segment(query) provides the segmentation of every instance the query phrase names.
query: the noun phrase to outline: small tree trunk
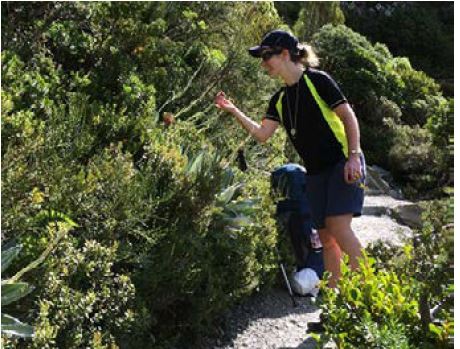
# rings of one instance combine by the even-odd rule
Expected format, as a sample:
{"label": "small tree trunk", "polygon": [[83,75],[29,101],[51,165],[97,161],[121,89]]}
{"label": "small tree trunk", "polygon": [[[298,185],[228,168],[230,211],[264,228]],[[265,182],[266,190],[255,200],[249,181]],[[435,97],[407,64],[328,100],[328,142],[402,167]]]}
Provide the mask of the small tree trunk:
{"label": "small tree trunk", "polygon": [[429,325],[431,322],[430,309],[428,301],[428,296],[427,291],[423,290],[420,296],[419,303],[419,310],[421,318],[422,326],[424,330],[425,331],[429,331]]}

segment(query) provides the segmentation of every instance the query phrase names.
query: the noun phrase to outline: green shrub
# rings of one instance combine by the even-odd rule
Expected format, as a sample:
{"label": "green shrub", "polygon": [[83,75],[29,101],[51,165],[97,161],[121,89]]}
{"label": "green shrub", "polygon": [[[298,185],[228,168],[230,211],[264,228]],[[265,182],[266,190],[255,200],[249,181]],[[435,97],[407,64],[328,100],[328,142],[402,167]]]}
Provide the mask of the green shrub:
{"label": "green shrub", "polygon": [[[15,280],[7,279],[2,279],[1,284],[1,291],[2,295],[1,299],[2,305],[1,328],[2,338],[2,345],[7,344],[8,339],[3,336],[26,338],[31,338],[34,334],[34,328],[27,324],[23,323],[14,317],[5,313],[4,308],[12,303],[17,301],[26,296],[33,291],[34,287],[26,283]],[[13,246],[9,248],[2,246],[1,259],[1,270],[3,274],[20,252],[22,246]]]}
{"label": "green shrub", "polygon": [[[52,151],[40,153],[39,161],[30,176],[31,184],[39,173],[47,173],[39,187],[33,187],[25,202],[34,212],[51,207],[60,207],[69,212],[81,224],[71,244],[76,251],[68,251],[65,256],[84,253],[77,247],[95,240],[106,246],[112,246],[114,240],[119,243],[117,250],[112,248],[109,262],[117,272],[133,278],[137,294],[130,296],[132,316],[140,318],[139,324],[133,325],[127,321],[122,328],[111,327],[102,319],[98,327],[103,345],[151,345],[153,336],[158,342],[179,340],[177,332],[170,330],[180,325],[182,329],[180,336],[188,335],[188,341],[211,325],[216,316],[240,298],[251,293],[263,282],[272,282],[275,268],[274,254],[269,252],[276,242],[276,232],[267,207],[273,204],[265,198],[262,205],[249,199],[248,195],[261,198],[268,197],[269,181],[261,182],[253,176],[246,176],[249,182],[248,193],[243,196],[241,186],[226,200],[221,203],[218,199],[222,191],[234,187],[232,171],[221,164],[226,163],[209,144],[204,149],[199,137],[190,136],[193,128],[180,128],[168,130],[159,129],[148,132],[142,159],[135,164],[129,153],[124,153],[122,143],[114,144],[91,158],[86,166],[73,162],[68,156],[56,157]],[[45,309],[43,305],[54,301],[58,293],[45,294],[39,297],[39,316],[34,323],[41,332],[36,344],[46,346],[58,341],[64,347],[76,347],[81,340],[70,333],[63,335],[64,323],[71,322],[77,330],[86,333],[93,331],[86,321],[95,321],[90,314],[84,314],[70,307],[70,303],[87,304],[89,295],[96,294],[98,307],[109,306],[115,295],[104,297],[95,290],[91,276],[60,278],[37,283],[38,289],[51,289],[51,282],[55,282],[71,301],[65,304],[57,303]],[[23,263],[36,257],[52,238],[46,231],[40,230],[36,223],[28,222],[29,229],[20,236],[26,253]],[[44,275],[56,273],[54,263],[66,265],[72,262],[51,259],[44,264]],[[267,212],[252,223],[247,219],[258,211]],[[58,317],[55,307],[67,309],[62,319]],[[83,292],[76,287],[84,283],[89,288]],[[119,289],[119,284],[108,284],[107,289]],[[80,262],[84,265],[93,263],[89,257]],[[178,146],[178,139],[182,139],[188,146]],[[20,164],[13,161],[12,171]],[[189,139],[182,136],[187,129]],[[181,148],[191,151],[188,156]]]}
{"label": "green shrub", "polygon": [[101,333],[103,343],[107,345],[116,343],[116,339],[121,337],[128,332],[135,318],[132,308],[134,297],[134,288],[129,276],[114,272],[114,265],[117,255],[117,244],[106,247],[94,241],[87,240],[82,247],[78,247],[75,237],[64,240],[56,252],[47,262],[48,266],[47,270],[43,275],[39,297],[39,309],[36,320],[36,331],[33,341],[33,347],[40,348],[56,347],[75,348],[86,346],[92,346],[94,338],[91,334]]}
{"label": "green shrub", "polygon": [[443,150],[442,154],[443,160],[442,162],[443,166],[443,177],[448,179],[444,180],[448,185],[453,186],[454,156],[454,105],[453,98],[448,100],[441,112],[432,115],[428,120],[426,126],[432,136],[434,145]]}
{"label": "green shrub", "polygon": [[437,342],[439,347],[449,347],[453,332],[454,319],[453,315],[454,265],[454,207],[453,196],[448,199],[433,201],[426,204],[423,216],[424,226],[415,233],[413,255],[411,262],[415,278],[422,284],[420,300],[421,318],[425,331],[430,330],[432,337]]}
{"label": "green shrub", "polygon": [[[260,287],[273,281],[276,268],[272,248],[278,241],[268,199],[269,181],[263,175],[267,169],[282,162],[283,137],[268,147],[248,142],[238,125],[214,107],[211,96],[223,88],[250,111],[263,112],[259,99],[267,99],[275,86],[247,53],[246,48],[259,40],[262,33],[280,23],[272,3],[137,3],[59,3],[2,5],[2,73],[5,81],[2,87],[2,232],[6,238],[15,238],[25,246],[17,268],[34,260],[53,240],[53,233],[34,218],[41,212],[65,212],[80,225],[27,281],[37,286],[37,296],[29,301],[25,319],[37,328],[35,347],[166,347],[197,339],[227,307]],[[251,174],[234,170],[234,157],[238,148],[246,145]],[[164,111],[174,114],[176,122],[168,126],[161,121]],[[232,26],[240,18],[250,18],[244,28]],[[25,347],[24,342],[16,342],[11,347]]]}
{"label": "green shrub", "polygon": [[374,259],[366,256],[360,263],[360,270],[356,272],[351,271],[346,264],[342,264],[342,275],[336,289],[323,288],[324,294],[321,306],[323,311],[322,316],[326,330],[326,337],[332,337],[340,348],[384,348],[381,346],[385,341],[394,343],[402,338],[402,346],[406,341],[406,336],[418,337],[417,325],[419,321],[418,313],[417,290],[410,278],[404,276],[398,277],[393,271],[376,271],[374,267]]}
{"label": "green shrub", "polygon": [[426,130],[417,126],[413,127],[405,125],[401,125],[389,124],[393,131],[393,135],[394,143],[389,151],[389,168],[396,179],[405,184],[405,194],[409,197],[421,197],[422,193],[440,189],[438,186],[441,178],[448,174],[445,168],[443,161],[444,160],[442,150],[434,146],[430,133]]}
{"label": "green shrub", "polygon": [[359,271],[352,272],[344,263],[342,267],[343,276],[336,289],[324,289],[323,318],[325,322],[326,334],[321,340],[334,339],[341,348],[396,348],[400,347],[413,348],[452,348],[454,322],[453,313],[453,222],[453,203],[452,199],[427,203],[423,215],[424,227],[414,232],[414,237],[402,247],[381,242],[366,248],[373,257],[367,257],[361,262]]}
{"label": "green shrub", "polygon": [[394,134],[390,130],[389,125],[381,120],[392,120],[392,122],[399,124],[401,117],[401,109],[392,101],[383,96],[379,98],[374,95],[370,95],[366,102],[362,105],[361,112],[368,116],[369,122],[360,122],[360,131],[362,135],[361,144],[362,148],[365,149],[366,161],[371,164],[378,164],[385,168],[389,167],[388,151],[382,151],[390,149],[394,142]]}
{"label": "green shrub", "polygon": [[445,149],[453,135],[452,120],[452,106],[442,95],[438,84],[423,72],[414,70],[407,58],[393,56],[385,45],[378,43],[372,44],[363,36],[342,25],[337,26],[327,25],[314,35],[313,42],[318,51],[322,64],[322,68],[329,72],[338,81],[356,112],[361,128],[361,142],[369,163],[391,168],[401,184],[407,185],[406,191],[411,195],[441,195],[431,190],[450,182],[448,170],[452,162]]}
{"label": "green shrub", "polygon": [[340,8],[340,3],[336,1],[330,2],[306,2],[301,5],[298,15],[298,18],[293,27],[294,32],[301,41],[309,41],[314,33],[318,31],[323,26],[329,23],[336,25],[339,24],[343,24],[345,20],[344,16]]}
{"label": "green shrub", "polygon": [[[44,248],[39,256],[24,267],[17,267],[21,264],[11,264],[19,256],[22,249],[22,245],[14,245],[13,240],[2,245],[2,272],[4,279],[2,279],[2,347],[16,347],[19,342],[18,338],[33,338],[37,335],[36,328],[21,322],[17,319],[5,313],[11,307],[10,304],[22,298],[22,304],[16,304],[14,311],[17,312],[27,313],[32,302],[30,297],[23,298],[33,291],[35,287],[25,282],[19,282],[20,279],[26,278],[30,278],[30,271],[36,270],[55,249],[60,242],[74,228],[79,226],[66,215],[61,212],[51,211],[41,211],[35,218],[36,221],[42,223],[47,231],[52,235],[52,238]],[[15,274],[6,278],[5,274],[10,275],[11,272],[6,270],[11,266]]]}
{"label": "green shrub", "polygon": [[454,21],[453,4],[449,2],[438,3],[412,2],[355,2],[350,1],[342,3],[342,9],[345,14],[347,26],[367,37],[373,42],[381,42],[387,44],[391,51],[399,56],[406,56],[410,58],[417,70],[422,70],[436,78],[451,78],[453,74],[453,45]]}
{"label": "green shrub", "polygon": [[401,323],[390,321],[388,323],[378,324],[369,319],[363,319],[363,330],[367,343],[361,347],[365,348],[386,349],[409,349],[414,347],[410,345],[406,332],[407,331]]}
{"label": "green shrub", "polygon": [[[180,341],[179,335],[174,329],[174,324],[181,326],[181,336],[187,335],[189,341],[212,323],[216,315],[243,296],[249,294],[263,281],[269,280],[273,271],[273,260],[267,259],[266,249],[267,241],[274,241],[274,230],[266,232],[266,238],[261,237],[263,231],[267,229],[264,224],[248,219],[260,210],[259,204],[248,199],[247,194],[241,197],[241,186],[236,183],[230,186],[232,178],[218,166],[219,160],[202,153],[188,162],[184,160],[182,167],[173,169],[165,184],[154,188],[163,191],[162,197],[170,197],[163,201],[156,214],[167,219],[158,222],[158,226],[164,226],[162,234],[157,242],[153,243],[143,256],[142,267],[136,274],[136,289],[149,308],[156,323],[155,328],[159,336],[169,337],[173,342]],[[146,153],[148,160],[145,169],[158,172],[158,168],[166,168],[166,163],[157,162],[162,159],[150,152],[159,150],[155,148]],[[192,174],[195,182],[189,182]],[[183,186],[179,190],[171,186]],[[179,159],[184,157],[176,153]]]}
{"label": "green shrub", "polygon": [[[373,45],[363,36],[342,25],[336,26],[326,25],[313,37],[313,43],[317,49],[322,62],[322,67],[333,75],[341,85],[352,103],[356,108],[359,119],[365,122],[370,122],[375,116],[371,114],[361,113],[361,106],[366,104],[366,100],[370,97],[379,98],[385,98],[395,103],[401,110],[401,119],[403,123],[413,125],[417,124],[423,126],[428,119],[444,100],[439,87],[432,78],[428,77],[425,73],[413,69],[408,59],[403,57],[394,57],[385,45],[378,43]],[[382,123],[382,119],[376,121]]]}

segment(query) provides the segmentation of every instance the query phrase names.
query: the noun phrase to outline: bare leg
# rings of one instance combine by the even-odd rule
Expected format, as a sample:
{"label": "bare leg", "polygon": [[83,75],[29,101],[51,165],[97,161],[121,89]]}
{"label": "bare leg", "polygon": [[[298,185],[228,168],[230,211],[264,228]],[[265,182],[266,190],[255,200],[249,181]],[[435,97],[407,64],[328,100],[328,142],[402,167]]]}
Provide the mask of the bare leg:
{"label": "bare leg", "polygon": [[348,215],[332,216],[326,217],[325,224],[327,228],[319,230],[320,239],[323,245],[323,252],[325,267],[325,269],[332,274],[330,280],[329,287],[335,287],[338,279],[340,278],[340,264],[342,255],[341,251],[348,254],[351,268],[354,270],[359,267],[358,258],[362,257],[362,245],[351,228],[352,214],[346,214]]}
{"label": "bare leg", "polygon": [[336,241],[329,232],[325,229],[320,229],[319,232],[320,239],[323,246],[323,255],[325,270],[331,273],[328,286],[332,288],[336,286],[337,281],[340,277],[340,264],[342,252]]}
{"label": "bare leg", "polygon": [[360,242],[351,228],[352,215],[350,215],[330,216],[326,218],[326,225],[327,229],[332,235],[335,239],[341,250],[349,256],[350,260],[350,265],[353,270],[358,269],[359,265],[357,260],[362,257],[362,246]]}

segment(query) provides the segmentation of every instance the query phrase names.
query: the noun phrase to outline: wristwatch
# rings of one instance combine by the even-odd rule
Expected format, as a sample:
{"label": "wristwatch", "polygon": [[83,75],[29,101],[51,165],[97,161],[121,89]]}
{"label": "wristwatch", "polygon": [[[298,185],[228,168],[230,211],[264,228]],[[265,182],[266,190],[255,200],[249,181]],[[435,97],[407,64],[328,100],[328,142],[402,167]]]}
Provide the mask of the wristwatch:
{"label": "wristwatch", "polygon": [[361,149],[351,149],[353,150],[349,150],[349,155],[361,155],[362,153]]}

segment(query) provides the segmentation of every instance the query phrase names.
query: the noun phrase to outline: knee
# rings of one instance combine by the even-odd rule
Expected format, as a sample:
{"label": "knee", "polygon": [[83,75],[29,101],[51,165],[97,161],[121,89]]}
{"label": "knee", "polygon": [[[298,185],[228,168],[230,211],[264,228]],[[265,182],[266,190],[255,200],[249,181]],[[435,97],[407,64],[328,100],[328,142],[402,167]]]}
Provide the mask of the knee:
{"label": "knee", "polygon": [[324,232],[320,232],[319,236],[320,236],[321,243],[323,247],[323,249],[327,250],[331,249],[335,249],[337,247],[337,243],[334,237],[329,234],[330,233]]}

